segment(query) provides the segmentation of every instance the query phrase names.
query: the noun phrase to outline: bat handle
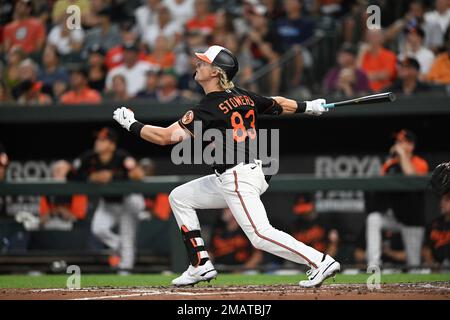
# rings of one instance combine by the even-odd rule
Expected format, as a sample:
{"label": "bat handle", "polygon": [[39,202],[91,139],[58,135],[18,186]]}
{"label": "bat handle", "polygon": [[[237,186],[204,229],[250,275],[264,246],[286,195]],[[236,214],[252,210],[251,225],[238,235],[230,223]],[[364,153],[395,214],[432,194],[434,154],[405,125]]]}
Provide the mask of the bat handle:
{"label": "bat handle", "polygon": [[321,105],[325,108],[334,108],[335,106],[335,104],[333,103],[329,103]]}

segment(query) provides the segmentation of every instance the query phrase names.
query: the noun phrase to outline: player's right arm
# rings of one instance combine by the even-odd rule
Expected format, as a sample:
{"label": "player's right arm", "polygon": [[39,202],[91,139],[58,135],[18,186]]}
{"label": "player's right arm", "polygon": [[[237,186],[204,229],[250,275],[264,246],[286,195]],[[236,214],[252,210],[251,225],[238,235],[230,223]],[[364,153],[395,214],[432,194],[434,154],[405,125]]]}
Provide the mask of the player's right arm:
{"label": "player's right arm", "polygon": [[167,127],[163,127],[150,125],[147,125],[135,120],[133,111],[127,108],[123,107],[115,110],[114,112],[113,119],[117,121],[122,127],[142,138],[152,143],[160,145],[167,145],[174,144],[191,136],[182,128],[178,122],[176,122]]}

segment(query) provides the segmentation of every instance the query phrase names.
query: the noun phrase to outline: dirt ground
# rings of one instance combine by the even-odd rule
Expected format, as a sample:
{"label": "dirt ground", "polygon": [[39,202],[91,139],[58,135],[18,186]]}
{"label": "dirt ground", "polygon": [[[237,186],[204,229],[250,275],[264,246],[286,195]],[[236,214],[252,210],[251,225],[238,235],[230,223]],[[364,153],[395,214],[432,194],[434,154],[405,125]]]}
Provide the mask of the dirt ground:
{"label": "dirt ground", "polygon": [[382,284],[380,289],[371,291],[365,285],[357,284],[329,284],[316,289],[304,289],[295,285],[247,286],[223,286],[189,287],[182,288],[168,287],[100,288],[85,288],[77,290],[59,289],[0,289],[0,300],[22,299],[29,300],[109,300],[113,299],[126,300],[256,300],[367,300],[429,300],[450,300],[450,282],[434,282],[430,283],[392,284]]}

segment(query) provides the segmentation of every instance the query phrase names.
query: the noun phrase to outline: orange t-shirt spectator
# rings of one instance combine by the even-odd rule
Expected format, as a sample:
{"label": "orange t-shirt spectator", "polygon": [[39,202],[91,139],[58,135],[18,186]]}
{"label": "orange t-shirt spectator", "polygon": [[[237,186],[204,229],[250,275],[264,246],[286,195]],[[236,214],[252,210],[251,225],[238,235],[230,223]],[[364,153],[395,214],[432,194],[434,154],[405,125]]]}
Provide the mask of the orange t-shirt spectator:
{"label": "orange t-shirt spectator", "polygon": [[195,13],[194,18],[187,21],[186,26],[187,32],[200,31],[200,33],[204,35],[208,35],[212,33],[215,27],[216,23],[216,18],[214,14],[210,13],[209,6],[209,0],[195,0]]}
{"label": "orange t-shirt spectator", "polygon": [[397,61],[395,53],[383,47],[384,39],[384,35],[382,30],[375,29],[367,31],[367,36],[366,43],[362,47],[359,57],[358,65],[368,75],[370,88],[375,92],[377,92],[387,87],[392,85],[396,75],[396,69]]}
{"label": "orange t-shirt spectator", "polygon": [[[109,50],[108,51],[105,58],[105,64],[108,70],[110,70],[124,63],[124,49],[123,45],[119,45],[119,46],[114,47]],[[148,60],[144,52],[139,52],[138,56],[138,60],[141,61],[148,61]]]}
{"label": "orange t-shirt spectator", "polygon": [[21,0],[16,2],[14,13],[15,20],[6,25],[3,32],[4,39],[4,47],[5,51],[9,51],[14,46],[20,46],[25,53],[30,53],[35,52],[41,49],[44,43],[46,35],[45,27],[39,19],[31,17],[31,1]]}
{"label": "orange t-shirt spectator", "polygon": [[161,35],[156,38],[154,49],[152,53],[147,56],[147,61],[152,64],[157,65],[161,69],[172,68],[175,64],[175,54],[169,50],[169,44],[167,38]]}
{"label": "orange t-shirt spectator", "polygon": [[[367,52],[363,55],[362,60],[361,69],[367,73],[369,77],[369,86],[373,91],[377,92],[386,87],[390,86],[395,78],[396,70],[396,57],[394,53],[389,50],[382,48],[381,47],[377,53]],[[388,74],[388,78],[384,79],[376,80],[376,74],[381,72]]]}
{"label": "orange t-shirt spectator", "polygon": [[437,84],[450,84],[450,52],[446,52],[437,56],[435,60],[432,65],[430,70],[426,77],[426,79]]}
{"label": "orange t-shirt spectator", "polygon": [[62,104],[96,104],[101,102],[101,95],[95,90],[88,87],[88,71],[83,68],[76,68],[71,70],[71,86],[72,90],[62,95],[61,100]]}

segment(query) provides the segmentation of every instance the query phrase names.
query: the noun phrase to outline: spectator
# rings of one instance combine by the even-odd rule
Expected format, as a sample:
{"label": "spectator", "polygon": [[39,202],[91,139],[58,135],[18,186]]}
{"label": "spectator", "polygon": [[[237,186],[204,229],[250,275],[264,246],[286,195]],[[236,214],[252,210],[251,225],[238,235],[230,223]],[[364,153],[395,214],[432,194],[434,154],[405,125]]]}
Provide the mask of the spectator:
{"label": "spectator", "polygon": [[168,40],[165,36],[161,35],[156,38],[154,48],[151,53],[151,54],[147,56],[147,61],[156,66],[160,69],[169,68],[173,68],[175,64],[175,54],[170,49]]}
{"label": "spectator", "polygon": [[361,45],[358,60],[358,67],[362,69],[367,74],[369,81],[369,85],[372,91],[377,92],[393,84],[396,74],[396,55],[391,51],[383,47],[384,39],[383,31],[378,29],[368,30],[366,37],[367,42]]}
{"label": "spectator", "polygon": [[121,74],[116,74],[112,79],[112,83],[111,90],[112,91],[108,92],[109,96],[109,100],[110,100],[117,102],[121,102],[129,100],[130,98],[127,92],[127,85],[125,77]]}
{"label": "spectator", "polygon": [[301,75],[304,68],[312,66],[312,58],[310,52],[305,48],[301,46],[305,41],[313,36],[315,27],[314,23],[309,18],[302,16],[303,0],[284,0],[284,7],[286,14],[286,18],[280,18],[276,23],[276,33],[280,39],[276,42],[282,47],[274,48],[277,52],[285,52],[291,49],[295,50],[295,58],[292,67],[288,70],[294,74],[289,74],[290,84],[293,88],[300,84]]}
{"label": "spectator", "polygon": [[89,88],[88,83],[88,71],[84,68],[80,66],[74,66],[70,71],[70,78],[71,90],[61,96],[61,100],[60,100],[62,104],[96,104],[101,102],[101,97],[99,93],[95,90]]}
{"label": "spectator", "polygon": [[146,79],[145,88],[142,90],[138,92],[137,97],[139,98],[156,99],[156,92],[159,82],[159,71],[157,71],[152,69],[146,72]]}
{"label": "spectator", "polygon": [[421,28],[424,32],[424,46],[434,51],[442,45],[444,33],[438,23],[424,20],[425,7],[422,1],[418,0],[419,1],[412,1],[409,6],[408,10],[404,16],[396,21],[386,29],[385,39],[389,42],[397,39],[397,45],[398,49],[402,49],[406,40],[404,30],[412,28]]}
{"label": "spectator", "polygon": [[436,0],[435,3],[435,10],[425,13],[424,18],[425,22],[438,24],[440,28],[442,33],[445,33],[450,23],[450,1],[448,0]]}
{"label": "spectator", "polygon": [[7,87],[5,83],[4,82],[0,80],[0,103],[6,103],[11,102],[11,98]]}
{"label": "spectator", "polygon": [[53,27],[48,35],[47,43],[55,47],[61,56],[66,56],[72,53],[76,53],[80,51],[82,47],[85,36],[83,29],[69,29],[64,19],[63,21]]}
{"label": "spectator", "polygon": [[[250,54],[253,64],[253,69],[257,69],[266,64],[276,64],[281,53],[281,52],[277,50],[281,48],[277,44],[279,39],[275,30],[271,29],[269,22],[265,16],[266,12],[265,8],[261,6],[255,6],[249,13],[250,22],[252,27],[244,43],[244,47]],[[281,74],[281,67],[277,65],[275,66],[269,75],[269,94],[274,95],[278,94],[280,88]]]}
{"label": "spectator", "polygon": [[164,0],[164,4],[169,10],[172,17],[178,24],[183,25],[194,16],[194,0]]}
{"label": "spectator", "polygon": [[210,4],[209,0],[195,0],[195,12],[194,17],[186,22],[186,29],[188,32],[192,32],[196,31],[206,36],[211,35],[214,30],[216,22],[216,18],[214,14],[211,13],[210,8]]}
{"label": "spectator", "polygon": [[296,218],[292,225],[291,232],[293,237],[302,242],[335,258],[338,250],[339,235],[336,229],[330,227],[331,224],[321,215],[315,210],[315,205],[313,201],[312,196],[308,194],[298,196],[292,210]]}
{"label": "spectator", "polygon": [[406,40],[404,48],[402,48],[398,57],[401,61],[408,57],[415,58],[418,62],[420,66],[420,74],[424,76],[428,73],[433,62],[434,58],[434,53],[430,50],[423,46],[423,42],[425,34],[423,30],[419,27],[415,28],[409,28],[405,30],[406,36]]}
{"label": "spectator", "polygon": [[[98,238],[110,249],[110,265],[129,272],[134,266],[135,256],[135,241],[137,226],[137,217],[144,207],[144,201],[142,195],[133,194],[125,196],[106,195],[102,197],[92,219],[91,231]],[[115,131],[110,128],[104,127],[98,133],[94,145],[94,149],[86,152],[74,161],[74,169],[73,178],[87,181],[101,185],[114,181],[142,180],[143,176],[142,169],[138,166],[136,161],[127,151],[117,148],[118,137]],[[114,225],[119,225],[119,234],[113,233]],[[115,265],[119,259],[119,264]]]}
{"label": "spectator", "polygon": [[[39,70],[37,78],[43,83],[43,90],[53,96],[55,95],[54,91],[54,87],[56,82],[62,82],[66,87],[69,82],[69,76],[65,68],[61,67],[59,60],[59,55],[54,47],[48,44],[43,51],[42,60],[42,68]],[[58,89],[55,90],[58,91]]]}
{"label": "spectator", "polygon": [[3,72],[3,78],[6,86],[10,90],[20,82],[20,73],[19,71],[21,62],[24,60],[24,53],[22,49],[18,46],[11,48],[7,55],[7,64]]}
{"label": "spectator", "polygon": [[17,104],[26,106],[37,105],[48,105],[53,101],[49,95],[42,93],[42,89],[43,83],[41,82],[34,82],[31,80],[25,80],[17,86],[17,91],[18,95]]}
{"label": "spectator", "polygon": [[[128,20],[123,22],[120,24],[121,36],[121,45],[115,47],[108,50],[105,59],[105,64],[108,70],[123,64],[124,58],[124,49],[123,45],[127,45],[137,43],[139,39],[138,33],[134,27],[132,21]],[[146,53],[140,50],[138,57],[139,60],[146,60]]]}
{"label": "spectator", "polygon": [[135,10],[134,14],[138,29],[138,32],[141,37],[145,35],[149,27],[153,25],[158,23],[158,8],[161,2],[160,0],[146,0],[143,5],[139,7]]}
{"label": "spectator", "polygon": [[419,81],[420,65],[416,59],[412,58],[406,58],[399,63],[398,70],[398,78],[394,84],[389,90],[407,96],[423,92],[429,91],[429,86]]}
{"label": "spectator", "polygon": [[282,46],[281,50],[285,51],[291,48],[292,46],[302,44],[306,40],[313,36],[315,27],[312,21],[302,15],[303,0],[284,0],[283,3],[286,14],[286,18],[280,18],[276,23],[276,31],[279,36],[279,40]]}
{"label": "spectator", "polygon": [[109,71],[107,75],[106,82],[106,86],[107,90],[110,90],[112,85],[112,79],[115,75],[120,74],[124,75],[127,83],[127,92],[130,97],[134,97],[140,90],[144,88],[146,79],[145,75],[147,71],[156,67],[146,61],[139,61],[138,58],[139,49],[137,44],[124,44],[124,64],[118,66]]}
{"label": "spectator", "polygon": [[433,220],[428,227],[426,233],[424,246],[422,252],[424,260],[424,263],[430,266],[443,266],[448,267],[450,264],[450,193],[442,195],[440,203],[441,216]]}
{"label": "spectator", "polygon": [[[27,90],[30,89],[33,84],[37,83],[38,65],[31,59],[27,58],[20,62],[18,70],[18,84],[12,88],[12,94],[15,99],[18,99],[20,95],[24,93],[23,89]],[[41,90],[42,84],[39,84],[39,91]]]}
{"label": "spectator", "polygon": [[212,35],[212,43],[218,45],[225,46],[226,38],[230,35],[237,34],[233,23],[233,19],[232,15],[228,12],[224,10],[219,10],[216,14],[216,23]]}
{"label": "spectator", "polygon": [[165,6],[161,5],[157,8],[158,12],[158,16],[157,23],[153,24],[147,28],[141,38],[143,43],[147,45],[150,50],[153,50],[155,45],[156,39],[160,36],[166,37],[169,43],[170,48],[173,48],[176,43],[180,40],[182,29],[181,25],[175,21],[171,19],[170,12]]}
{"label": "spectator", "polygon": [[[420,254],[424,232],[424,196],[422,192],[399,192],[393,193],[379,192],[373,196],[368,196],[366,200],[366,207],[369,213],[366,222],[367,227],[366,231],[367,241],[367,258],[369,266],[380,266],[382,245],[381,238],[382,230],[400,230],[405,247],[407,259],[407,263],[409,267],[416,267],[420,265]],[[383,165],[381,175],[403,175],[407,176],[424,175],[428,174],[428,163],[422,158],[415,154],[416,138],[415,134],[408,130],[402,130],[396,134],[396,139],[394,145],[390,148],[389,157]]]}
{"label": "spectator", "polygon": [[35,53],[41,50],[44,44],[46,35],[45,27],[39,19],[32,17],[32,0],[17,0],[15,4],[14,16],[14,20],[5,26],[4,31],[4,51],[7,52],[14,46],[18,46],[27,54]]}
{"label": "spectator", "polygon": [[425,79],[434,84],[439,85],[446,85],[450,84],[450,28],[448,28],[445,37],[445,43],[447,51],[442,53],[437,56],[432,65],[430,70]]}
{"label": "spectator", "polygon": [[326,94],[330,94],[336,96],[341,96],[350,97],[358,95],[362,95],[370,92],[369,82],[366,73],[356,66],[356,49],[350,44],[345,44],[338,52],[337,60],[338,66],[330,70],[325,77],[324,84],[324,90]]}
{"label": "spectator", "polygon": [[106,50],[108,50],[120,44],[121,42],[120,32],[119,28],[115,25],[111,23],[111,18],[110,18],[112,14],[110,6],[106,6],[96,14],[98,15],[100,22],[98,26],[91,29],[87,32],[85,41],[84,42],[84,48],[90,48],[95,44],[99,45]]}
{"label": "spectator", "polygon": [[171,102],[179,102],[182,98],[182,93],[177,88],[177,77],[173,69],[164,69],[161,73],[159,80],[159,84],[158,88],[156,92],[156,98],[158,102],[168,103]]}
{"label": "spectator", "polygon": [[213,227],[213,231],[211,236],[210,249],[210,256],[216,265],[241,266],[246,269],[256,269],[263,259],[263,254],[261,251],[254,249],[250,242],[241,229],[229,209],[224,209],[219,219]]}
{"label": "spectator", "polygon": [[[41,228],[46,229],[71,229],[74,222],[85,218],[87,212],[88,200],[86,195],[75,194],[71,196],[41,196],[40,201],[40,220]],[[68,161],[60,160],[52,164],[52,169],[51,167],[53,181],[58,182],[65,182],[68,174],[71,169],[71,165]]]}
{"label": "spectator", "polygon": [[88,63],[89,67],[88,82],[89,87],[99,92],[103,92],[105,86],[105,82],[107,71],[105,64],[105,52],[103,48],[97,44],[92,45],[94,46],[89,47],[88,52]]}

